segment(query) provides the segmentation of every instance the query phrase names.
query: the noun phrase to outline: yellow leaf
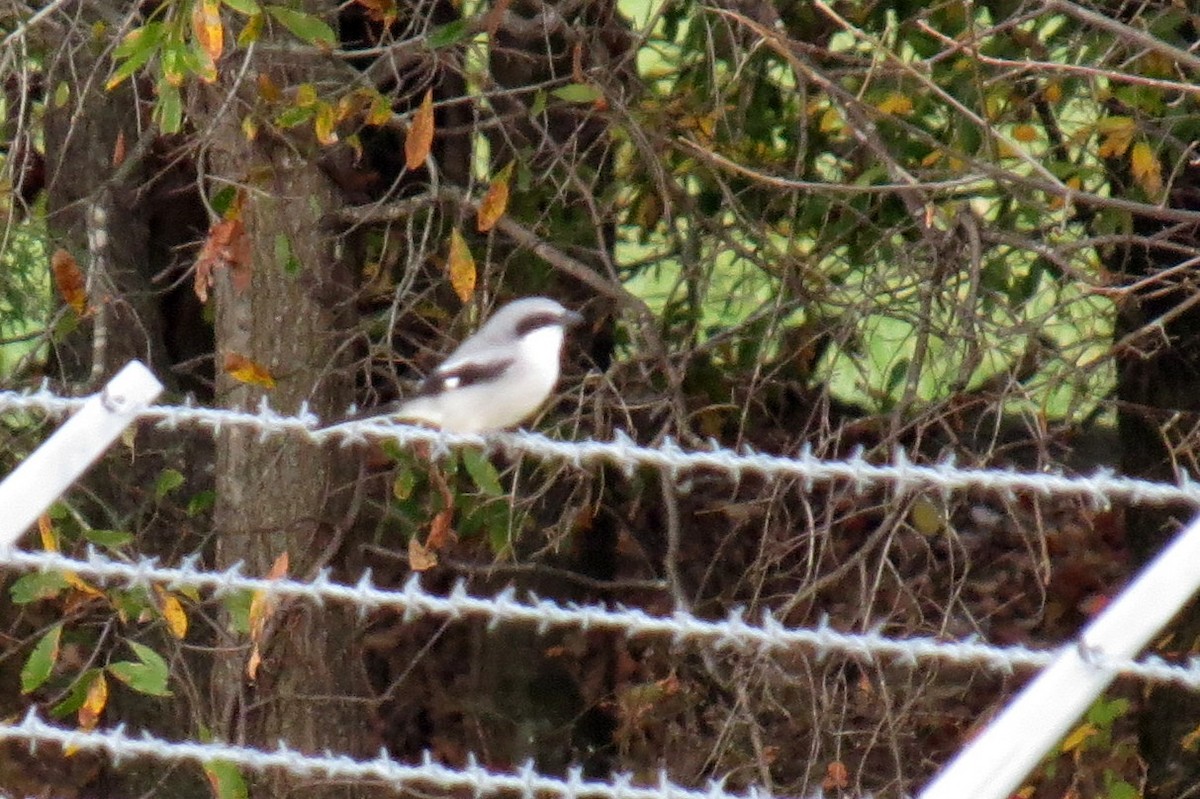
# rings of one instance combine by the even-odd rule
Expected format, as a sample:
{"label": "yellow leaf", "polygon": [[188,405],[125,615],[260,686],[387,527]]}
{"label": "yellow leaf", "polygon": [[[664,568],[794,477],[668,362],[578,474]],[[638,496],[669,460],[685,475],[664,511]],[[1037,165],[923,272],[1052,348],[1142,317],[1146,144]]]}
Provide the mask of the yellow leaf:
{"label": "yellow leaf", "polygon": [[825,110],[821,117],[819,124],[819,130],[823,133],[838,133],[842,131],[845,125],[841,115],[836,109],[831,107]]}
{"label": "yellow leaf", "polygon": [[476,269],[473,257],[467,244],[460,231],[456,227],[451,234],[448,262],[448,269],[451,285],[459,298],[465,305],[473,295],[476,283]]}
{"label": "yellow leaf", "polygon": [[48,514],[41,514],[38,519],[37,524],[42,547],[47,552],[58,552],[59,550],[57,535],[53,528]]}
{"label": "yellow leaf", "polygon": [[1056,103],[1062,100],[1062,84],[1056,81],[1050,81],[1044,88],[1042,93],[1045,100],[1051,103]]}
{"label": "yellow leaf", "polygon": [[505,212],[509,197],[509,184],[515,161],[510,161],[494,178],[479,205],[477,213],[477,228],[479,232],[486,232],[492,229]]}
{"label": "yellow leaf", "polygon": [[220,0],[198,0],[193,7],[192,24],[194,37],[201,49],[214,62],[220,58],[223,50],[223,29],[220,14]]}
{"label": "yellow leaf", "polygon": [[883,100],[876,104],[876,108],[882,113],[890,115],[904,116],[912,113],[914,108],[911,98],[898,92],[891,92]]}
{"label": "yellow leaf", "polygon": [[83,275],[74,257],[66,250],[60,248],[53,253],[51,263],[56,287],[61,297],[81,317],[87,310],[87,302],[86,283]]}
{"label": "yellow leaf", "polygon": [[1150,198],[1156,198],[1161,192],[1163,188],[1163,181],[1160,161],[1148,143],[1143,141],[1136,144],[1130,155],[1132,175]]}
{"label": "yellow leaf", "polygon": [[1038,136],[1036,128],[1032,125],[1028,124],[1019,124],[1014,127],[1012,131],[1012,137],[1017,141],[1026,143],[1035,141]]}
{"label": "yellow leaf", "polygon": [[420,542],[415,535],[408,541],[408,555],[410,570],[419,572],[428,570],[436,566],[438,561],[436,552],[426,547]]}
{"label": "yellow leaf", "polygon": [[430,153],[435,129],[432,90],[428,90],[422,103],[414,115],[405,139],[406,166],[410,170],[421,168]]}
{"label": "yellow leaf", "polygon": [[338,141],[338,135],[335,129],[336,123],[334,107],[326,103],[319,103],[314,120],[314,132],[319,143],[323,145],[332,145]]}
{"label": "yellow leaf", "polygon": [[378,93],[372,98],[366,119],[366,123],[375,126],[380,126],[385,124],[390,121],[393,115],[393,110],[390,100],[382,94]]}
{"label": "yellow leaf", "polygon": [[938,505],[926,497],[919,497],[914,502],[910,510],[909,520],[915,530],[925,536],[933,536],[941,531],[945,523],[944,515]]}
{"label": "yellow leaf", "polygon": [[248,141],[256,141],[259,130],[259,123],[252,115],[248,115],[242,118],[241,129],[243,134]]}
{"label": "yellow leaf", "polygon": [[1103,158],[1121,156],[1127,151],[1136,131],[1136,125],[1133,119],[1129,117],[1108,117],[1097,122],[1096,129],[1103,137],[1098,149],[1098,155]]}
{"label": "yellow leaf", "polygon": [[188,625],[188,619],[181,602],[174,594],[156,585],[155,590],[160,602],[160,609],[169,631],[176,639],[183,640],[186,636]]}
{"label": "yellow leaf", "polygon": [[276,382],[268,370],[261,365],[237,353],[227,353],[224,362],[224,370],[237,381],[270,389],[275,388]]}
{"label": "yellow leaf", "polygon": [[73,572],[67,572],[63,572],[63,576],[68,585],[79,592],[90,598],[104,598],[103,592],[92,586]]}
{"label": "yellow leaf", "polygon": [[107,679],[102,671],[97,673],[87,690],[83,704],[79,708],[77,715],[80,729],[86,731],[94,729],[98,724],[101,715],[107,703],[108,695]]}
{"label": "yellow leaf", "polygon": [[[264,631],[266,622],[274,611],[275,601],[263,590],[254,591],[249,612],[249,623],[251,631],[251,640],[258,644]],[[289,554],[285,550],[275,560],[270,571],[266,576],[267,580],[276,581],[286,576],[289,563]]]}
{"label": "yellow leaf", "polygon": [[296,94],[295,103],[297,107],[304,108],[310,107],[316,104],[317,100],[316,90],[313,84],[309,83],[304,83],[297,87]]}
{"label": "yellow leaf", "polygon": [[931,167],[935,165],[944,157],[945,153],[942,149],[935,149],[925,156],[920,163],[922,167]]}
{"label": "yellow leaf", "polygon": [[1095,725],[1089,723],[1085,723],[1074,729],[1064,740],[1061,747],[1062,753],[1068,753],[1081,747],[1088,739],[1097,734],[1098,730]]}

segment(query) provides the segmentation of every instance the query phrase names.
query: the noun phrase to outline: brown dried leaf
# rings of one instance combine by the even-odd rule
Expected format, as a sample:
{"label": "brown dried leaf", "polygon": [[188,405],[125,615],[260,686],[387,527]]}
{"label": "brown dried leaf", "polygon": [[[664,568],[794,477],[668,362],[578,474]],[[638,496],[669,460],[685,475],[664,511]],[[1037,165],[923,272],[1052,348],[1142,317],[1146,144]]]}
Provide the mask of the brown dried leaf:
{"label": "brown dried leaf", "polygon": [[432,552],[443,550],[456,541],[457,537],[451,526],[453,515],[453,508],[446,508],[435,515],[431,525],[430,532],[426,540],[425,547]]}
{"label": "brown dried leaf", "polygon": [[194,291],[201,302],[207,302],[209,289],[213,284],[216,270],[221,267],[230,269],[235,290],[241,292],[248,288],[251,280],[251,243],[240,217],[240,203],[235,202],[227,218],[222,219],[212,225],[195,263]]}
{"label": "brown dried leaf", "polygon": [[432,90],[426,92],[424,99],[414,115],[405,139],[405,145],[406,165],[408,170],[415,170],[423,166],[430,153],[435,129]]}
{"label": "brown dried leaf", "polygon": [[57,290],[65,302],[81,317],[87,311],[87,299],[85,279],[74,257],[66,250],[60,248],[52,254],[52,269]]}
{"label": "brown dried leaf", "polygon": [[419,572],[428,570],[437,565],[438,560],[435,552],[422,545],[415,535],[408,541],[408,555],[410,570]]}
{"label": "brown dried leaf", "polygon": [[124,130],[118,131],[118,133],[114,146],[111,162],[112,167],[120,167],[123,163],[126,157],[126,140]]}

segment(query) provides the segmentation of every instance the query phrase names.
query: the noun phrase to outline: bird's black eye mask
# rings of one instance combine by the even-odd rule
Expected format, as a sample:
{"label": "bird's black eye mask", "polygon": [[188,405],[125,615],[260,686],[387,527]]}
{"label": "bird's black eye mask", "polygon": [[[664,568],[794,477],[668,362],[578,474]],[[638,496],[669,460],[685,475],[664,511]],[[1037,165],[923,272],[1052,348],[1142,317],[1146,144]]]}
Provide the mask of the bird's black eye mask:
{"label": "bird's black eye mask", "polygon": [[517,337],[523,337],[541,328],[555,326],[561,326],[563,322],[562,314],[552,311],[546,311],[528,315],[521,319],[516,326]]}

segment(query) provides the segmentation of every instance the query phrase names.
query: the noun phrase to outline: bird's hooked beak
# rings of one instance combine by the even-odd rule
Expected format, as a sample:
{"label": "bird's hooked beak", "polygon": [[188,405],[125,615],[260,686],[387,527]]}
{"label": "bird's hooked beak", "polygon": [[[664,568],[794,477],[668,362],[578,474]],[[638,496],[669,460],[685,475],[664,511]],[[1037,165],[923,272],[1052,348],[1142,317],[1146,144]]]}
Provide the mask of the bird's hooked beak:
{"label": "bird's hooked beak", "polygon": [[570,310],[564,310],[561,319],[562,324],[565,328],[569,328],[581,325],[585,320],[584,316],[577,312]]}

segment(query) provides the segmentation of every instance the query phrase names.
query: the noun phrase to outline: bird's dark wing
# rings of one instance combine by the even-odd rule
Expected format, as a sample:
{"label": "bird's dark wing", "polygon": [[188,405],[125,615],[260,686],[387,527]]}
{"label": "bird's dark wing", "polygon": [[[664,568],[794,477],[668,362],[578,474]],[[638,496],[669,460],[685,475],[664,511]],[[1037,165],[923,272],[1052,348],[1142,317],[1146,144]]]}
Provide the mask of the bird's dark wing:
{"label": "bird's dark wing", "polygon": [[487,359],[449,360],[429,375],[421,384],[417,390],[415,396],[431,396],[463,388],[475,384],[497,379],[513,364],[514,359],[510,357],[493,357]]}

